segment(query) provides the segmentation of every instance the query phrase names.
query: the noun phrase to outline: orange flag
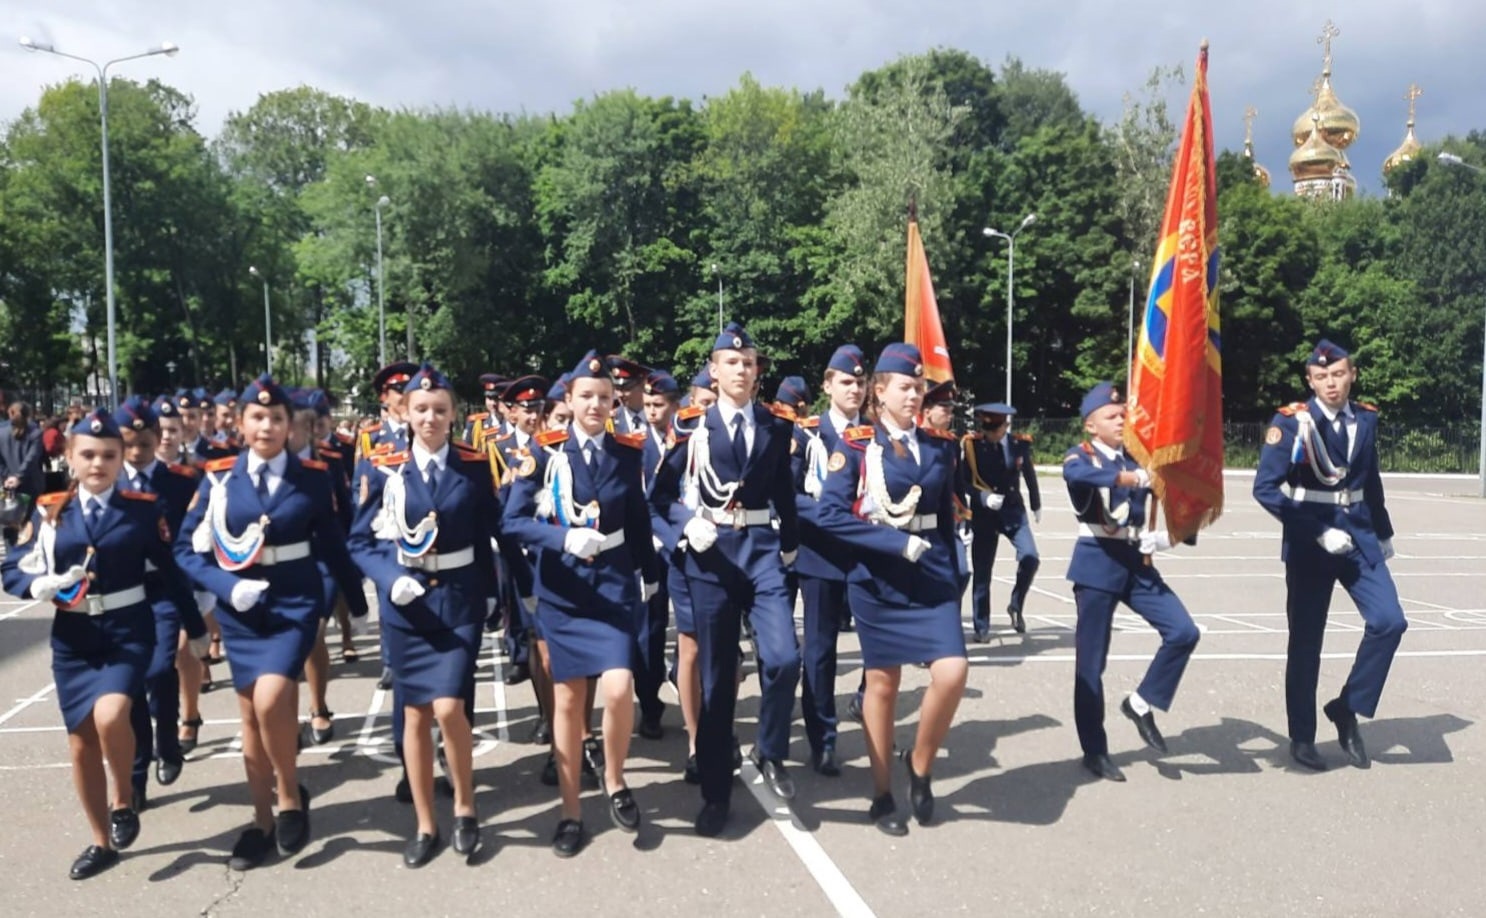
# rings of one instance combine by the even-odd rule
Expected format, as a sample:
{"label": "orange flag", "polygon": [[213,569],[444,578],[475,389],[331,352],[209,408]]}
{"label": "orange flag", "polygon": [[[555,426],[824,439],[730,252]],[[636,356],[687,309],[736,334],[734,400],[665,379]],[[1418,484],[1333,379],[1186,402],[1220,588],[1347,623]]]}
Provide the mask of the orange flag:
{"label": "orange flag", "polygon": [[915,216],[909,215],[907,242],[905,316],[904,342],[918,346],[924,361],[925,375],[933,384],[953,379],[952,364],[941,322],[926,255]]}
{"label": "orange flag", "polygon": [[1174,543],[1185,540],[1216,519],[1222,510],[1224,449],[1222,399],[1220,319],[1217,292],[1219,261],[1216,176],[1207,75],[1208,49],[1203,41],[1183,133],[1175,162],[1128,394],[1128,413],[1124,436],[1127,452],[1152,474],[1152,487],[1165,512],[1167,528]]}

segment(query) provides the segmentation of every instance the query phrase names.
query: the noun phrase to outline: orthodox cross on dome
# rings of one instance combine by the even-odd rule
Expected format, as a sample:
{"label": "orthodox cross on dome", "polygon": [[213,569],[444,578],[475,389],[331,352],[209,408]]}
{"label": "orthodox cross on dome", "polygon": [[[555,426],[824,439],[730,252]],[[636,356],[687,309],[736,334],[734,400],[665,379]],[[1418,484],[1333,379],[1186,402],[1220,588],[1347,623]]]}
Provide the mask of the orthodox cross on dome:
{"label": "orthodox cross on dome", "polygon": [[1246,144],[1252,143],[1253,135],[1253,125],[1258,113],[1257,107],[1250,105],[1245,108],[1244,116],[1246,135]]}
{"label": "orthodox cross on dome", "polygon": [[1409,103],[1408,122],[1412,126],[1415,120],[1416,100],[1423,94],[1423,90],[1416,84],[1411,84],[1404,98]]}
{"label": "orthodox cross on dome", "polygon": [[1332,41],[1341,34],[1340,29],[1328,18],[1317,41],[1323,48],[1323,72],[1329,74],[1331,70],[1332,60]]}

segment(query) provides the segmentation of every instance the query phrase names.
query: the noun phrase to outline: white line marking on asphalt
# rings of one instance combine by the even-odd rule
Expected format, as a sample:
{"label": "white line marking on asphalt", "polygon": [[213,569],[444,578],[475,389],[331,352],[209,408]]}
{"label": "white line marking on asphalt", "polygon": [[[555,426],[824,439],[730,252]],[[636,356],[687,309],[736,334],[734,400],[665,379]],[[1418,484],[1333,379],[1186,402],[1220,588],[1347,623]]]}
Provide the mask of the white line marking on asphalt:
{"label": "white line marking on asphalt", "polygon": [[510,738],[506,696],[504,688],[504,676],[497,636],[492,633],[487,636],[490,647],[493,670],[492,695],[497,713],[497,738],[500,743],[510,743]]}
{"label": "white line marking on asphalt", "polygon": [[740,773],[744,784],[831,903],[839,915],[857,918],[873,918],[874,913],[813,835],[799,827],[789,807],[781,802],[769,791],[764,789],[761,776],[750,760],[745,758]]}
{"label": "white line marking on asphalt", "polygon": [[[1076,661],[1074,654],[1042,654],[1010,657],[992,657],[981,655],[972,655],[967,658],[972,663],[1005,666],[1027,663],[1071,663]],[[1192,659],[1199,660],[1241,662],[1256,661],[1286,661],[1286,653],[1197,653],[1192,655]],[[1486,649],[1398,651],[1394,658],[1461,658],[1486,656]],[[1110,654],[1107,659],[1111,662],[1149,662],[1150,654]],[[1349,660],[1355,657],[1355,652],[1328,652],[1321,655],[1322,659]]]}
{"label": "white line marking on asphalt", "polygon": [[18,700],[14,706],[3,714],[0,714],[0,724],[4,724],[30,707],[45,699],[55,688],[55,683],[49,683],[48,685],[27,698]]}
{"label": "white line marking on asphalt", "polygon": [[32,600],[12,610],[0,614],[0,621],[5,621],[20,615],[32,608],[39,605],[39,601]]}

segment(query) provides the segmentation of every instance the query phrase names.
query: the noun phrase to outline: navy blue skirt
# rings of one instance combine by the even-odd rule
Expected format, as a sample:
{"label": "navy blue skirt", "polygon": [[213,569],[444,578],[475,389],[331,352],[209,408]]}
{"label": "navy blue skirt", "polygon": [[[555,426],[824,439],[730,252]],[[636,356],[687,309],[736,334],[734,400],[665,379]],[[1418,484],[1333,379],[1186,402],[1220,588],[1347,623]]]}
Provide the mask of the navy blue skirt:
{"label": "navy blue skirt", "polygon": [[121,694],[133,698],[143,694],[145,679],[156,644],[155,620],[147,601],[97,616],[56,611],[52,629],[52,669],[58,700],[68,733],[77,732],[91,715],[97,701],[106,694]]}
{"label": "navy blue skirt", "polygon": [[302,677],[304,665],[317,640],[321,619],[319,602],[277,603],[270,592],[265,603],[245,613],[238,613],[229,605],[219,604],[216,613],[231,671],[234,688],[239,692],[247,692],[262,675],[279,675],[297,681]]}
{"label": "navy blue skirt", "polygon": [[848,585],[849,607],[856,621],[864,668],[886,668],[932,661],[948,657],[966,657],[966,649],[958,601],[947,601],[938,605],[905,607],[900,604],[887,605],[862,583],[853,582]]}
{"label": "navy blue skirt", "polygon": [[695,623],[693,607],[686,578],[678,565],[667,565],[667,585],[674,617],[677,633],[695,636],[697,631]]}
{"label": "navy blue skirt", "polygon": [[483,633],[483,623],[477,622],[450,629],[429,631],[414,631],[390,625],[385,626],[390,667],[394,672],[404,705],[427,705],[440,698],[464,698],[466,686],[473,680]]}
{"label": "navy blue skirt", "polygon": [[546,642],[553,681],[558,682],[598,675],[608,670],[625,669],[633,671],[639,656],[639,638],[646,613],[645,603],[639,603],[626,615],[622,613],[580,613],[559,609],[539,599],[537,613],[542,638]]}

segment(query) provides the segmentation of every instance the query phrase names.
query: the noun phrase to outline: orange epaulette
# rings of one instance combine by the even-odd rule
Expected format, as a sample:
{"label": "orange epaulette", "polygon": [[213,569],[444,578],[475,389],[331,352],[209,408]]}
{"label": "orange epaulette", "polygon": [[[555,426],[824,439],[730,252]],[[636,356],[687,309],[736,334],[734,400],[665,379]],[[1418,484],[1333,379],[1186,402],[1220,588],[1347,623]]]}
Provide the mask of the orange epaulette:
{"label": "orange epaulette", "polygon": [[169,463],[166,467],[169,472],[184,477],[195,479],[199,474],[197,469],[189,465]]}
{"label": "orange epaulette", "polygon": [[540,447],[547,447],[561,444],[567,440],[568,434],[566,430],[554,430],[544,431],[535,435],[534,439]]}
{"label": "orange epaulette", "polygon": [[1014,440],[1030,444],[1034,441],[1032,435],[1025,433],[1014,433],[1012,436]]}
{"label": "orange epaulette", "polygon": [[229,471],[236,465],[237,457],[224,457],[208,461],[204,466],[204,470],[208,472],[216,472]]}
{"label": "orange epaulette", "polygon": [[325,462],[315,459],[301,459],[300,463],[302,467],[320,471],[328,471],[329,465]]}
{"label": "orange epaulette", "polygon": [[35,502],[40,507],[50,508],[63,505],[72,495],[72,491],[60,491],[58,492],[51,492],[40,495]]}
{"label": "orange epaulette", "polygon": [[643,449],[644,443],[647,435],[642,433],[616,433],[611,435],[615,441],[622,445],[636,449]]}
{"label": "orange epaulette", "polygon": [[801,427],[808,429],[815,429],[819,427],[820,421],[820,417],[817,415],[798,420],[797,424]]}
{"label": "orange epaulette", "polygon": [[767,409],[775,416],[784,419],[793,423],[798,419],[796,412],[790,407],[776,403],[767,403]]}
{"label": "orange epaulette", "polygon": [[862,444],[871,439],[875,436],[875,428],[871,425],[861,425],[849,428],[841,434],[844,441],[854,444]]}
{"label": "orange epaulette", "polygon": [[1380,410],[1375,405],[1359,401],[1353,403],[1363,409],[1376,413]]}
{"label": "orange epaulette", "polygon": [[144,492],[122,489],[118,491],[119,496],[125,499],[148,502],[154,502],[158,499],[158,495],[152,492]]}
{"label": "orange epaulette", "polygon": [[467,420],[471,422],[488,418],[490,412],[480,412],[478,413],[474,413],[467,416]]}
{"label": "orange epaulette", "polygon": [[381,427],[381,421],[372,420],[370,421],[363,422],[359,430],[362,431],[375,431]]}
{"label": "orange epaulette", "polygon": [[468,447],[462,444],[454,444],[455,451],[462,461],[471,462],[488,462],[489,458],[486,452]]}
{"label": "orange epaulette", "polygon": [[369,457],[374,467],[390,467],[404,464],[410,460],[411,455],[408,450],[394,452],[386,451],[375,454]]}
{"label": "orange epaulette", "polygon": [[930,427],[921,427],[920,430],[932,437],[953,442],[958,442],[956,436],[953,432]]}
{"label": "orange epaulette", "polygon": [[320,456],[339,461],[344,458],[339,451],[331,448],[330,447],[317,447],[316,453]]}
{"label": "orange epaulette", "polygon": [[692,420],[700,417],[705,414],[706,409],[696,405],[689,405],[678,410],[675,416],[677,420]]}
{"label": "orange epaulette", "polygon": [[1279,407],[1276,412],[1286,416],[1292,416],[1299,412],[1309,412],[1305,402],[1293,402],[1288,405]]}

